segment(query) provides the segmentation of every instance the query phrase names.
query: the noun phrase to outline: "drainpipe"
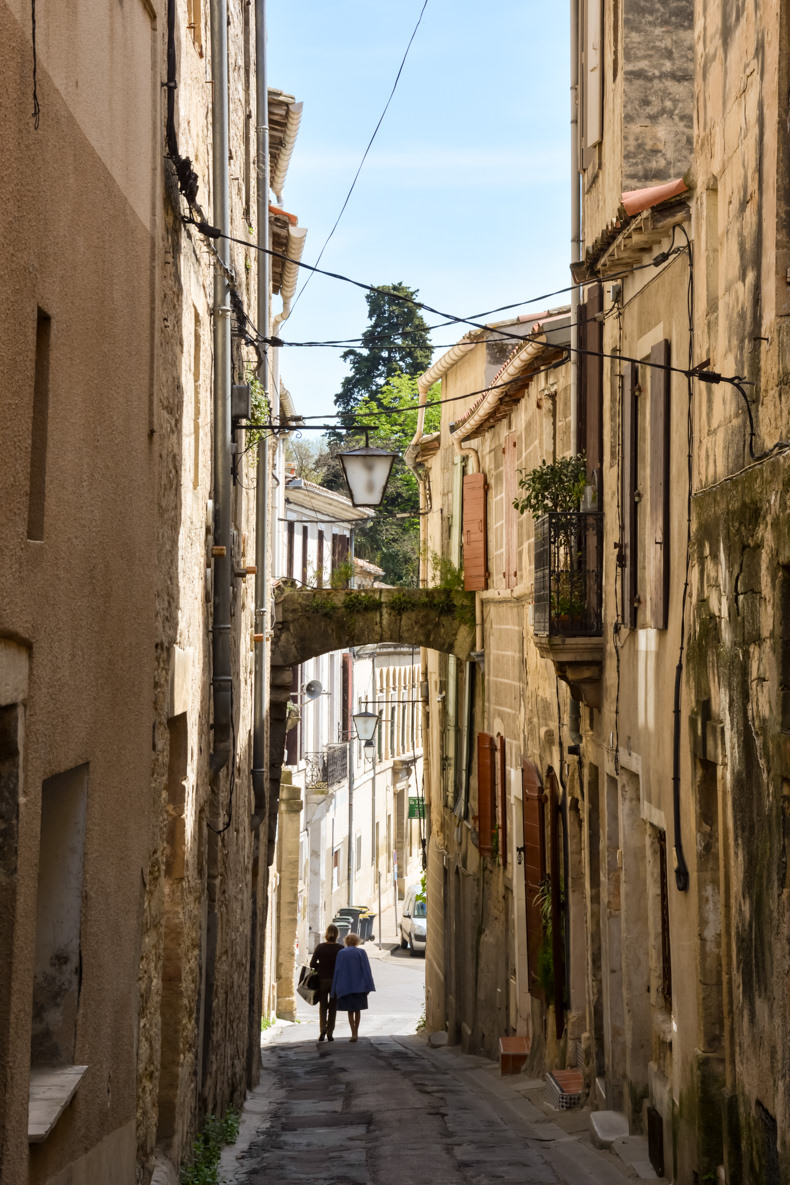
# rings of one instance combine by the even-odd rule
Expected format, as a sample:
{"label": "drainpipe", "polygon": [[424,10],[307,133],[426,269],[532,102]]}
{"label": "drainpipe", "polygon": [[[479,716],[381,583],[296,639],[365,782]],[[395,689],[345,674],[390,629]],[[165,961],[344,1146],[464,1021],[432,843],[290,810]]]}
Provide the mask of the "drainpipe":
{"label": "drainpipe", "polygon": [[[231,431],[230,398],[231,374],[231,309],[228,283],[219,267],[215,265],[213,323],[214,367],[214,421],[213,442],[214,496],[214,585],[212,626],[213,748],[210,760],[210,777],[213,785],[230,758],[231,714],[232,697],[230,608],[232,563],[231,546],[231,481],[230,458]],[[227,15],[227,0],[211,0],[211,64],[213,81],[212,158],[213,219],[223,236],[230,234]],[[230,265],[228,239],[221,236],[217,241],[217,249],[226,265]]]}
{"label": "drainpipe", "polygon": [[[348,839],[347,862],[347,904],[350,908],[354,906],[354,817],[355,739],[355,727],[353,719],[349,719],[350,733],[348,741]],[[355,654],[353,647],[351,652],[351,662],[349,666],[349,699],[352,713],[354,706],[354,696],[353,681]]]}
{"label": "drainpipe", "polygon": [[[268,648],[266,644],[269,572],[269,521],[270,449],[268,437],[262,437],[257,444],[257,471],[255,510],[256,559],[255,595],[255,633],[261,637],[254,650],[253,736],[251,772],[254,798],[253,826],[257,828],[264,817],[267,797],[265,783],[265,704]],[[256,218],[258,245],[269,249],[269,215],[268,211],[270,158],[269,152],[268,99],[266,55],[266,0],[255,0],[256,91],[256,169],[257,173]],[[258,252],[257,292],[257,323],[262,336],[268,337],[270,320],[271,258],[265,250]],[[269,346],[264,340],[258,374],[267,403],[271,400],[269,373]]]}
{"label": "drainpipe", "polygon": [[[575,263],[581,260],[581,223],[579,157],[579,0],[570,0],[570,57],[571,79],[570,92],[571,114],[571,262]],[[579,452],[578,429],[578,349],[579,289],[575,285],[571,290],[571,376],[570,447],[571,453]]]}

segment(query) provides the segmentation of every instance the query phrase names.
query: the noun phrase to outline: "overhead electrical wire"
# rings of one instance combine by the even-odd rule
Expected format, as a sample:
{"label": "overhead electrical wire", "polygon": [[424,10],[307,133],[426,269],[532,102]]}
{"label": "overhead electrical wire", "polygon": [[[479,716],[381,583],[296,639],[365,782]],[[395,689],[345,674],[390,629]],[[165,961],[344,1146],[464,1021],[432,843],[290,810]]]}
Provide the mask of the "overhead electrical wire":
{"label": "overhead electrical wire", "polygon": [[[368,143],[337,217],[316,259],[316,265],[319,263],[347,207],[367,157],[380,128],[395,93],[405,65],[406,60],[428,4],[428,0],[424,0],[420,13],[405,50],[390,93],[385,105]],[[312,274],[306,278],[291,307],[292,314],[302,294],[312,278]]]}
{"label": "overhead electrical wire", "polygon": [[[224,238],[228,241],[289,261],[310,272],[347,283],[366,291],[389,297],[446,319],[446,324],[464,324],[478,330],[491,331],[488,325],[472,318],[456,317],[403,294],[390,292],[354,279],[343,274],[331,272],[303,262],[292,260],[284,253],[228,235],[223,235],[221,231],[206,221],[184,216],[183,222],[195,225],[199,232],[210,239]],[[662,363],[656,363],[623,355],[591,350],[579,347],[563,346],[565,350],[582,356],[606,358],[682,375],[710,384],[726,383],[736,388],[744,401],[750,422],[751,442],[753,433],[751,405],[743,386],[752,384],[741,375],[725,376],[700,366],[686,369]],[[667,252],[662,252],[646,263],[606,277],[607,281],[617,275],[629,275],[638,270],[668,262],[671,257],[685,253],[686,247],[673,247]],[[542,300],[572,289],[602,282],[602,278],[596,277],[536,298]],[[523,343],[540,340],[529,335],[510,334],[499,328],[500,339]],[[259,339],[275,346],[285,345],[280,338]],[[308,418],[339,418],[341,413],[327,413],[324,417],[313,416]],[[409,408],[393,409],[390,415]]]}
{"label": "overhead electrical wire", "polygon": [[[363,290],[390,297],[417,308],[448,319],[448,323],[464,324],[479,330],[490,331],[490,326],[471,318],[455,317],[423,302],[399,293],[392,293],[339,273],[335,273],[299,261],[289,260],[299,267],[350,284]],[[581,355],[629,361],[652,368],[687,375],[688,371],[684,369],[600,351],[567,346],[568,351]],[[285,254],[258,244],[250,244],[231,235],[223,235],[219,229],[204,222],[196,222],[197,230],[211,238],[222,238],[283,259],[291,259]],[[741,376],[727,377],[701,369],[695,369],[693,376],[705,382],[726,382],[735,385],[746,381]],[[629,269],[625,274],[650,266],[659,266],[668,261],[671,256],[683,253],[686,249],[677,247],[670,252],[662,253],[646,264]],[[509,334],[504,329],[498,329],[501,339],[523,343],[537,339],[528,335]],[[268,343],[277,346],[284,344],[280,338],[267,338]],[[579,287],[594,283],[601,283],[600,278],[570,286]]]}

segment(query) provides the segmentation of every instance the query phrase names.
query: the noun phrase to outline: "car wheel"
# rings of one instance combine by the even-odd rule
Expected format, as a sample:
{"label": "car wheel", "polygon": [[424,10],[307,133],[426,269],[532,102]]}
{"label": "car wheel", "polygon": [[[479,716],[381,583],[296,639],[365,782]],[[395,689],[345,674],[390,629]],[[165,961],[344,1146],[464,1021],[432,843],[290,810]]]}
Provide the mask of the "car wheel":
{"label": "car wheel", "polygon": [[404,937],[401,929],[400,948],[403,949],[407,949],[408,943]]}
{"label": "car wheel", "polygon": [[409,942],[409,951],[411,957],[416,957],[417,952],[410,937]]}

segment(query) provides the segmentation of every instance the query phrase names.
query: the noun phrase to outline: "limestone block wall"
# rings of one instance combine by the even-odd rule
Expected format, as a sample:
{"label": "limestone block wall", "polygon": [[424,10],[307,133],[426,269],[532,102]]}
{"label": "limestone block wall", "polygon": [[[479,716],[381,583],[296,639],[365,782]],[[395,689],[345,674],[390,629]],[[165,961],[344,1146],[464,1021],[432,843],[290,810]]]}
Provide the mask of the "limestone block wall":
{"label": "limestone block wall", "polygon": [[[213,259],[200,236],[180,220],[187,204],[178,191],[172,164],[167,160],[160,200],[163,232],[158,327],[157,403],[155,410],[158,515],[153,745],[150,808],[153,823],[144,875],[145,889],[139,981],[140,999],[137,1130],[141,1172],[149,1172],[156,1147],[176,1164],[187,1154],[202,1119],[242,1100],[246,1085],[257,1080],[260,984],[263,962],[265,857],[260,859],[260,833],[251,829],[252,609],[253,582],[234,578],[231,600],[231,663],[233,678],[233,748],[231,760],[214,787],[210,784],[211,722],[212,527],[213,345]],[[186,3],[176,9],[176,134],[180,155],[190,157],[198,179],[198,199],[212,218],[210,39],[207,6],[198,6],[198,24],[189,29]],[[254,54],[248,10],[232,6],[228,34],[230,90],[231,228],[236,237],[246,237],[255,195],[249,133],[250,104],[254,95]],[[245,457],[232,490],[233,568],[254,563],[253,472]],[[239,296],[251,312],[254,259],[249,251],[233,246],[230,257]],[[234,345],[232,367],[234,383],[246,378],[246,354]],[[166,35],[163,30],[161,69],[165,73]]]}

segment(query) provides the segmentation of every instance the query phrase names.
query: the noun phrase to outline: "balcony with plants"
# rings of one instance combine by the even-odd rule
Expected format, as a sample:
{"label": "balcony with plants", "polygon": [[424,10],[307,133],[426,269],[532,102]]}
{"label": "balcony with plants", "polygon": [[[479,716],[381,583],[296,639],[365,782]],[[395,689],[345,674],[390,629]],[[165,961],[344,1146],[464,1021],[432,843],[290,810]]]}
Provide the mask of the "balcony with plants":
{"label": "balcony with plants", "polygon": [[599,706],[601,671],[603,655],[602,624],[602,566],[603,516],[597,508],[582,509],[582,501],[589,501],[585,455],[580,454],[547,462],[522,473],[519,480],[520,495],[513,504],[521,513],[530,512],[534,520],[534,636],[538,651],[553,662],[560,678],[569,684],[574,697],[594,707]]}

